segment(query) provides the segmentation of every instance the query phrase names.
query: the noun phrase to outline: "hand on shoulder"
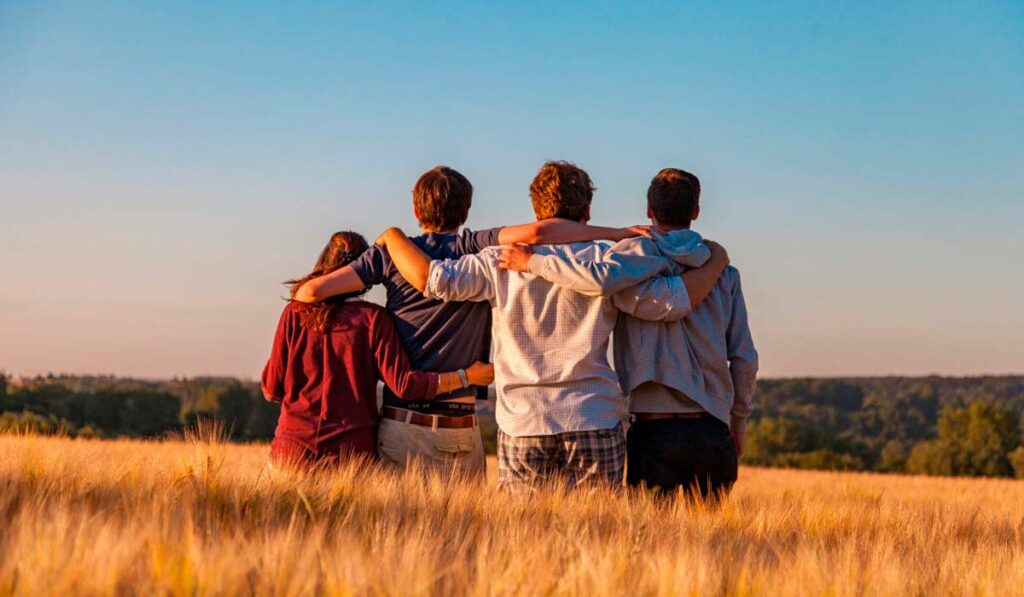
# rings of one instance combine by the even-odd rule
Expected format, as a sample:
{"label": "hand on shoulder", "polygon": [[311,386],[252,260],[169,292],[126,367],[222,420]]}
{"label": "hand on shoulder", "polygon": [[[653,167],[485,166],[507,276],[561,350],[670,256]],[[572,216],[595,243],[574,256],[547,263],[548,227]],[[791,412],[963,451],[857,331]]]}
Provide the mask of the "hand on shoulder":
{"label": "hand on shoulder", "polygon": [[375,244],[377,245],[386,246],[389,240],[398,236],[406,236],[400,227],[389,227],[376,239]]}
{"label": "hand on shoulder", "polygon": [[524,243],[519,243],[514,245],[503,246],[499,259],[499,268],[511,271],[523,272],[527,272],[530,259],[534,253],[532,246]]}
{"label": "hand on shoulder", "polygon": [[704,239],[705,246],[706,244],[711,252],[709,263],[713,263],[722,269],[724,269],[730,265],[730,261],[729,256],[725,248],[720,244],[714,241],[708,239]]}

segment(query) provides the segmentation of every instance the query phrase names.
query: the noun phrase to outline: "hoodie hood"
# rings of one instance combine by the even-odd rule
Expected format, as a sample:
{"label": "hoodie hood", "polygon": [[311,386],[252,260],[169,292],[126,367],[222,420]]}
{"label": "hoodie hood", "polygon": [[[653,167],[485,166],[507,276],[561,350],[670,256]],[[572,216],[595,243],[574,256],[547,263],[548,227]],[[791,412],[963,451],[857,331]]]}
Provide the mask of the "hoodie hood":
{"label": "hoodie hood", "polygon": [[684,268],[696,268],[701,266],[710,259],[711,251],[704,243],[701,234],[688,229],[682,229],[663,234],[652,231],[653,240],[661,254]]}

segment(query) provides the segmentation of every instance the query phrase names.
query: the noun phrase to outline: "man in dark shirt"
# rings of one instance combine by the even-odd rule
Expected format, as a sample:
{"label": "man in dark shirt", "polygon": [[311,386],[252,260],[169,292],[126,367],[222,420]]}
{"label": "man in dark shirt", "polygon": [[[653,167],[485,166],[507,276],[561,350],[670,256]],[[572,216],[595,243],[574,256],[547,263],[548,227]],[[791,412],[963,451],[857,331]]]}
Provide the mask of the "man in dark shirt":
{"label": "man in dark shirt", "polygon": [[[400,338],[415,369],[421,370],[453,371],[479,360],[490,360],[491,309],[487,303],[445,302],[427,298],[400,275],[385,246],[375,245],[346,267],[308,282],[293,297],[298,301],[313,302],[383,283],[387,292],[386,307],[394,317]],[[480,231],[458,230],[467,220],[472,198],[472,185],[462,174],[443,165],[425,172],[413,187],[413,208],[424,234],[411,240],[433,260],[457,259],[495,245],[520,243],[543,244],[596,240],[619,240],[637,235],[639,230],[595,227],[568,220],[548,220]],[[401,400],[385,387],[378,448],[384,462],[403,467],[418,459],[426,467],[483,475],[486,463],[475,413],[475,401],[487,399],[487,388],[466,386],[432,401],[412,402]]]}

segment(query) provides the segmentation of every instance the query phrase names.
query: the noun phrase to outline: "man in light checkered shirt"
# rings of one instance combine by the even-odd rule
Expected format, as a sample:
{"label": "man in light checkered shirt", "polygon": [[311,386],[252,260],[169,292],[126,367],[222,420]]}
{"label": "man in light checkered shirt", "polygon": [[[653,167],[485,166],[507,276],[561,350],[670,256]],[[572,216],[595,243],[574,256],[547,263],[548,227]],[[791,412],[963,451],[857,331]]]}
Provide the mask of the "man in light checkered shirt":
{"label": "man in light checkered shirt", "polygon": [[[610,338],[620,311],[644,320],[671,321],[682,319],[711,291],[729,259],[719,245],[708,242],[712,255],[707,264],[674,277],[667,263],[657,260],[621,261],[613,267],[636,268],[630,275],[643,282],[607,297],[583,295],[527,273],[510,272],[501,267],[498,247],[456,260],[432,261],[398,229],[392,228],[381,237],[400,273],[426,296],[446,301],[488,301],[492,308],[499,435],[499,486],[513,490],[548,482],[564,483],[567,488],[603,484],[618,489],[622,486],[625,457],[625,443],[621,423],[627,403],[607,356]],[[587,223],[594,189],[589,174],[569,162],[548,162],[540,170],[529,189],[537,219],[562,218]],[[600,261],[608,246],[588,242],[537,246],[536,253],[567,256],[582,261]]]}

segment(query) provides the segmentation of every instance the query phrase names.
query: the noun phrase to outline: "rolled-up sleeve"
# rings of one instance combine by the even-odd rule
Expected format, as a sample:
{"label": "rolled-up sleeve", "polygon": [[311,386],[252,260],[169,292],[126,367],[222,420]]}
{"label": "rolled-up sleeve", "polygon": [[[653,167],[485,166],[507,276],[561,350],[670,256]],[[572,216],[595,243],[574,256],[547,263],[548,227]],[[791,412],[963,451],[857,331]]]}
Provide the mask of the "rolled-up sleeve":
{"label": "rolled-up sleeve", "polygon": [[659,277],[648,280],[636,286],[618,292],[612,296],[612,303],[617,309],[636,318],[651,321],[677,321],[687,316],[692,310],[690,298],[683,280],[679,275],[670,277]]}
{"label": "rolled-up sleeve", "polygon": [[490,301],[494,295],[492,274],[493,270],[487,255],[468,255],[456,260],[431,261],[424,296],[447,302],[454,301],[475,302]]}
{"label": "rolled-up sleeve", "polygon": [[366,287],[383,283],[387,276],[387,266],[390,260],[385,251],[381,246],[375,244],[365,251],[354,261],[349,265]]}

